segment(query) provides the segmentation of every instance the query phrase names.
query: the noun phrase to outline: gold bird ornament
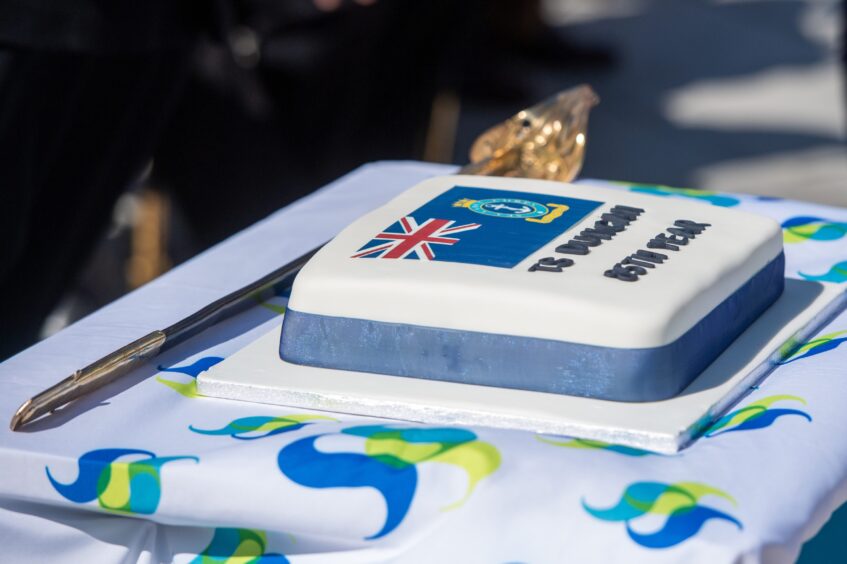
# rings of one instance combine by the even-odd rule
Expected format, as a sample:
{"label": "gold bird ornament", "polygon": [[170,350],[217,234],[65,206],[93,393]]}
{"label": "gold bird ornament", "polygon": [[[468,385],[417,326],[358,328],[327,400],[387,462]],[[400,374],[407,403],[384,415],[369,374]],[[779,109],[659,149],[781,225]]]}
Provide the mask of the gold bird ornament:
{"label": "gold bird ornament", "polygon": [[568,182],[575,179],[581,168],[584,158],[589,112],[600,100],[589,85],[581,85],[574,88],[563,91],[533,106],[520,111],[505,121],[492,127],[477,138],[470,151],[470,163],[461,169],[460,173],[467,174],[535,178]]}

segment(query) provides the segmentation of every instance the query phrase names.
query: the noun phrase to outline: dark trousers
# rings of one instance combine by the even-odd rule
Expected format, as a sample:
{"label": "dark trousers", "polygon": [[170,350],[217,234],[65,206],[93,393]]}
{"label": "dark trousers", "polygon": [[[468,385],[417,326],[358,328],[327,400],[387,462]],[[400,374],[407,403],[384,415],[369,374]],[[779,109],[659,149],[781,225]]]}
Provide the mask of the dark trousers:
{"label": "dark trousers", "polygon": [[110,57],[0,47],[0,310],[0,359],[6,358],[34,341],[46,315],[52,310],[106,225],[117,197],[134,181],[149,162],[156,139],[183,80],[184,57],[178,53],[166,52]]}

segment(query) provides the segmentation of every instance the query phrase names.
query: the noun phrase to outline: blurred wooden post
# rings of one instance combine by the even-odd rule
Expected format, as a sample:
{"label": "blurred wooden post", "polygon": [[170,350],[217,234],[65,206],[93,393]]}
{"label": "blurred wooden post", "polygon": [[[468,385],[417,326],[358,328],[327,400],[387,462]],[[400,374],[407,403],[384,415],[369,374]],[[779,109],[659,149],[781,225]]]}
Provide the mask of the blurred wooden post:
{"label": "blurred wooden post", "polygon": [[453,162],[453,152],[460,111],[460,100],[457,94],[449,89],[438,92],[433,100],[429,124],[426,135],[423,157],[424,161],[432,162],[449,163]]}
{"label": "blurred wooden post", "polygon": [[144,188],[138,196],[138,206],[132,229],[130,256],[127,262],[126,276],[129,288],[136,288],[150,281],[166,271],[172,266],[167,253],[168,227],[170,216],[170,205],[168,196],[156,190]]}

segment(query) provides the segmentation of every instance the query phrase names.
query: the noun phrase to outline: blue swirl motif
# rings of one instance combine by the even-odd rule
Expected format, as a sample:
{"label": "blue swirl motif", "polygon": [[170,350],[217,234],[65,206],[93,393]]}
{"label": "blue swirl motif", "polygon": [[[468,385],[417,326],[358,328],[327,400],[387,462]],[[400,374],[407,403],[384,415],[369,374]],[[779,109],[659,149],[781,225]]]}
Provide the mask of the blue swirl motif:
{"label": "blue swirl motif", "polygon": [[574,438],[575,439],[558,440],[545,437],[540,435],[535,435],[538,441],[555,446],[577,449],[598,450],[603,450],[627,456],[636,457],[655,455],[656,453],[624,445],[620,445],[597,440]]}
{"label": "blue swirl motif", "polygon": [[212,539],[206,548],[192,560],[190,564],[286,564],[290,561],[283,555],[276,553],[267,553],[267,535],[262,531],[251,529],[225,528],[216,528]]}
{"label": "blue swirl motif", "polygon": [[[172,461],[189,459],[198,462],[199,458],[192,456],[157,457],[151,451],[132,449],[100,449],[85,453],[78,460],[79,471],[77,479],[73,483],[65,484],[59,482],[52,476],[49,467],[45,468],[48,480],[60,495],[75,503],[86,503],[97,499],[101,508],[121,512],[139,514],[151,514],[156,511],[161,495],[160,469],[165,464]],[[147,458],[128,462],[120,462],[119,459],[127,456],[143,456]]]}
{"label": "blue swirl motif", "polygon": [[797,273],[805,279],[813,281],[839,283],[847,282],[847,261],[843,261],[833,265],[828,272],[821,274],[809,274],[801,272]]}
{"label": "blue swirl motif", "polygon": [[[605,509],[595,508],[582,501],[583,508],[594,517],[606,521],[625,523],[627,532],[631,539],[638,544],[647,548],[656,549],[668,548],[679,544],[697,534],[706,521],[713,519],[728,521],[736,525],[739,529],[743,528],[741,522],[727,513],[699,504],[699,500],[706,495],[721,497],[735,505],[734,499],[723,491],[701,483],[685,482],[670,484],[655,482],[636,482],[627,487],[616,505]],[[668,516],[661,529],[651,533],[640,533],[633,529],[631,522],[649,514]]]}
{"label": "blue swirl motif", "polygon": [[796,216],[788,219],[781,224],[784,231],[784,239],[785,243],[797,243],[810,240],[819,241],[834,241],[843,238],[847,233],[847,222],[840,222],[814,216]]}
{"label": "blue swirl motif", "polygon": [[197,397],[196,379],[198,375],[224,360],[224,358],[215,356],[208,356],[199,359],[190,365],[179,367],[170,367],[158,366],[158,370],[162,372],[180,373],[190,377],[191,379],[185,382],[166,379],[159,376],[156,380],[184,396],[188,398],[193,398]]}
{"label": "blue swirl motif", "polygon": [[268,287],[261,288],[252,294],[251,297],[259,306],[280,315],[286,312],[288,300],[290,298],[292,286],[289,280],[270,288],[274,297],[267,298]]}
{"label": "blue swirl motif", "polygon": [[827,352],[835,349],[845,342],[847,342],[847,334],[847,330],[842,330],[818,336],[810,340],[797,349],[793,354],[786,359],[780,362],[780,364],[786,364]]}
{"label": "blue swirl motif", "polygon": [[665,197],[680,197],[689,198],[709,203],[716,206],[725,207],[732,207],[740,204],[740,199],[715,192],[696,189],[674,188],[662,185],[654,185],[636,184],[628,186],[630,191]]}
{"label": "blue swirl motif", "polygon": [[747,431],[766,428],[773,424],[778,418],[787,415],[799,415],[811,423],[812,417],[800,409],[776,408],[770,406],[779,401],[794,401],[806,404],[805,400],[797,396],[785,395],[775,395],[763,398],[744,407],[730,412],[719,419],[704,433],[704,437],[713,437],[731,432],[742,431]]}
{"label": "blue swirl motif", "polygon": [[338,422],[333,418],[324,416],[307,414],[294,414],[280,417],[262,416],[253,416],[236,419],[219,429],[204,430],[189,425],[190,430],[198,434],[211,435],[227,435],[235,439],[244,440],[253,440],[295,431],[317,421],[325,421]]}
{"label": "blue swirl motif", "polygon": [[500,463],[500,455],[496,448],[489,444],[478,440],[476,435],[470,431],[456,428],[416,428],[381,425],[367,425],[344,429],[340,433],[365,438],[365,454],[344,452],[327,453],[317,449],[315,443],[327,433],[297,440],[284,447],[278,455],[278,464],[282,473],[295,483],[311,488],[372,487],[382,495],[387,507],[387,516],[382,528],[365,540],[377,539],[393,531],[406,516],[417,489],[417,465],[426,462],[440,462],[454,465],[463,469],[468,475],[468,484],[464,498],[444,509],[457,508],[469,497],[478,482],[496,470]]}

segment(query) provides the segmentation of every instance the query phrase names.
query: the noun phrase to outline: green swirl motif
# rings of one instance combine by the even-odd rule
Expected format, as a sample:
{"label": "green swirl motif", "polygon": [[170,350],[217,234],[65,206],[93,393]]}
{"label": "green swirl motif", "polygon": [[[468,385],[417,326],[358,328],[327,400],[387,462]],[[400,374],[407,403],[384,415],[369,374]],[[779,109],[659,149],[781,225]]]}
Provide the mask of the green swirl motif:
{"label": "green swirl motif", "polygon": [[282,554],[272,553],[266,553],[267,547],[267,535],[262,531],[249,529],[229,528],[217,528],[208,546],[192,560],[190,564],[286,564],[290,561]]}
{"label": "green swirl motif", "polygon": [[847,261],[842,261],[831,266],[827,272],[820,274],[815,274],[800,272],[797,273],[802,277],[807,280],[822,282],[841,283],[847,282]]}
{"label": "green swirl motif", "polygon": [[[291,287],[290,282],[279,286],[272,288],[274,296],[266,298],[267,292],[272,289],[267,286],[261,288],[257,290],[250,296],[257,305],[279,315],[283,315],[287,309],[287,303],[291,293]],[[284,303],[279,303],[281,301]]]}
{"label": "green swirl motif", "polygon": [[[663,549],[677,545],[696,535],[706,522],[713,519],[727,521],[742,529],[741,522],[729,514],[701,504],[700,500],[707,495],[722,498],[736,506],[735,500],[728,494],[718,489],[702,483],[684,482],[669,484],[658,482],[636,482],[628,486],[622,494],[617,504],[605,509],[592,507],[583,500],[582,505],[587,512],[598,519],[614,522],[624,522],[628,534],[633,541],[644,547],[654,549]],[[650,533],[639,532],[631,524],[646,515],[668,516],[659,530]]]}
{"label": "green swirl motif", "polygon": [[189,377],[188,380],[179,381],[157,376],[156,381],[163,384],[187,398],[193,399],[198,395],[197,390],[196,379],[200,373],[205,371],[223,361],[223,358],[215,356],[201,357],[193,363],[189,365],[178,367],[167,367],[159,366],[158,369],[162,372],[175,373],[179,373]]}
{"label": "green swirl motif", "polygon": [[200,429],[189,425],[189,429],[198,434],[211,435],[227,435],[233,438],[243,440],[252,440],[294,431],[312,423],[320,421],[337,422],[338,420],[330,417],[311,414],[293,414],[279,417],[263,416],[253,416],[236,419],[219,429]]}
{"label": "green swirl motif", "polygon": [[[780,362],[780,364],[786,364],[821,354],[835,349],[847,341],[847,330],[842,330],[818,336],[805,343],[794,351],[791,355]],[[791,348],[786,350],[793,350],[792,346]]]}
{"label": "green swirl motif", "polygon": [[440,463],[452,465],[464,470],[468,479],[466,490],[462,498],[442,509],[447,510],[458,507],[466,501],[480,481],[494,472],[500,466],[500,453],[494,446],[480,440],[473,431],[457,428],[433,428],[380,425],[368,425],[345,428],[340,433],[362,438],[364,452],[323,452],[315,443],[322,437],[337,433],[325,433],[299,439],[282,448],[277,460],[280,471],[290,480],[302,486],[313,488],[348,488],[369,487],[378,491],[386,502],[387,514],[383,528],[366,539],[378,539],[392,531],[404,520],[418,488],[418,466],[425,463]]}
{"label": "green swirl motif", "polygon": [[623,445],[619,445],[596,440],[575,438],[566,440],[557,440],[548,438],[540,435],[536,435],[537,440],[554,446],[578,449],[599,450],[603,450],[613,452],[627,456],[638,457],[656,454],[649,451],[639,449]]}
{"label": "green swirl motif", "polygon": [[716,206],[725,207],[732,207],[740,204],[740,200],[734,197],[710,191],[694,189],[678,188],[674,188],[662,185],[629,184],[623,183],[628,186],[630,191],[634,192],[666,197],[678,197],[689,198],[709,203]]}
{"label": "green swirl motif", "polygon": [[802,410],[770,407],[775,403],[783,401],[793,401],[806,404],[805,400],[797,396],[787,395],[775,395],[763,398],[744,407],[733,411],[723,416],[711,426],[704,436],[711,437],[735,431],[746,431],[765,428],[770,426],[780,417],[787,415],[797,415],[811,421],[811,416]]}
{"label": "green swirl motif", "polygon": [[[199,458],[192,456],[181,456],[159,457],[149,451],[133,449],[100,449],[85,453],[78,460],[79,469],[77,478],[73,483],[65,484],[55,480],[48,467],[46,473],[49,481],[59,494],[75,503],[86,503],[97,499],[102,508],[118,512],[138,514],[151,514],[156,511],[161,497],[161,485],[160,470],[164,464],[179,460],[192,460],[197,463]],[[125,457],[142,458],[128,462],[118,460]]]}
{"label": "green swirl motif", "polygon": [[343,433],[365,437],[365,451],[367,455],[384,463],[401,468],[428,462],[436,462],[453,465],[463,469],[469,478],[464,496],[442,509],[448,510],[458,507],[466,501],[481,480],[492,473],[500,466],[500,454],[493,445],[479,440],[470,432],[457,429],[393,429],[385,425],[347,428]]}
{"label": "green swirl motif", "polygon": [[842,222],[834,221],[819,217],[811,216],[799,216],[790,218],[782,223],[782,227],[784,231],[784,239],[785,243],[798,243],[810,240],[817,241],[835,241],[847,236],[847,222]]}

